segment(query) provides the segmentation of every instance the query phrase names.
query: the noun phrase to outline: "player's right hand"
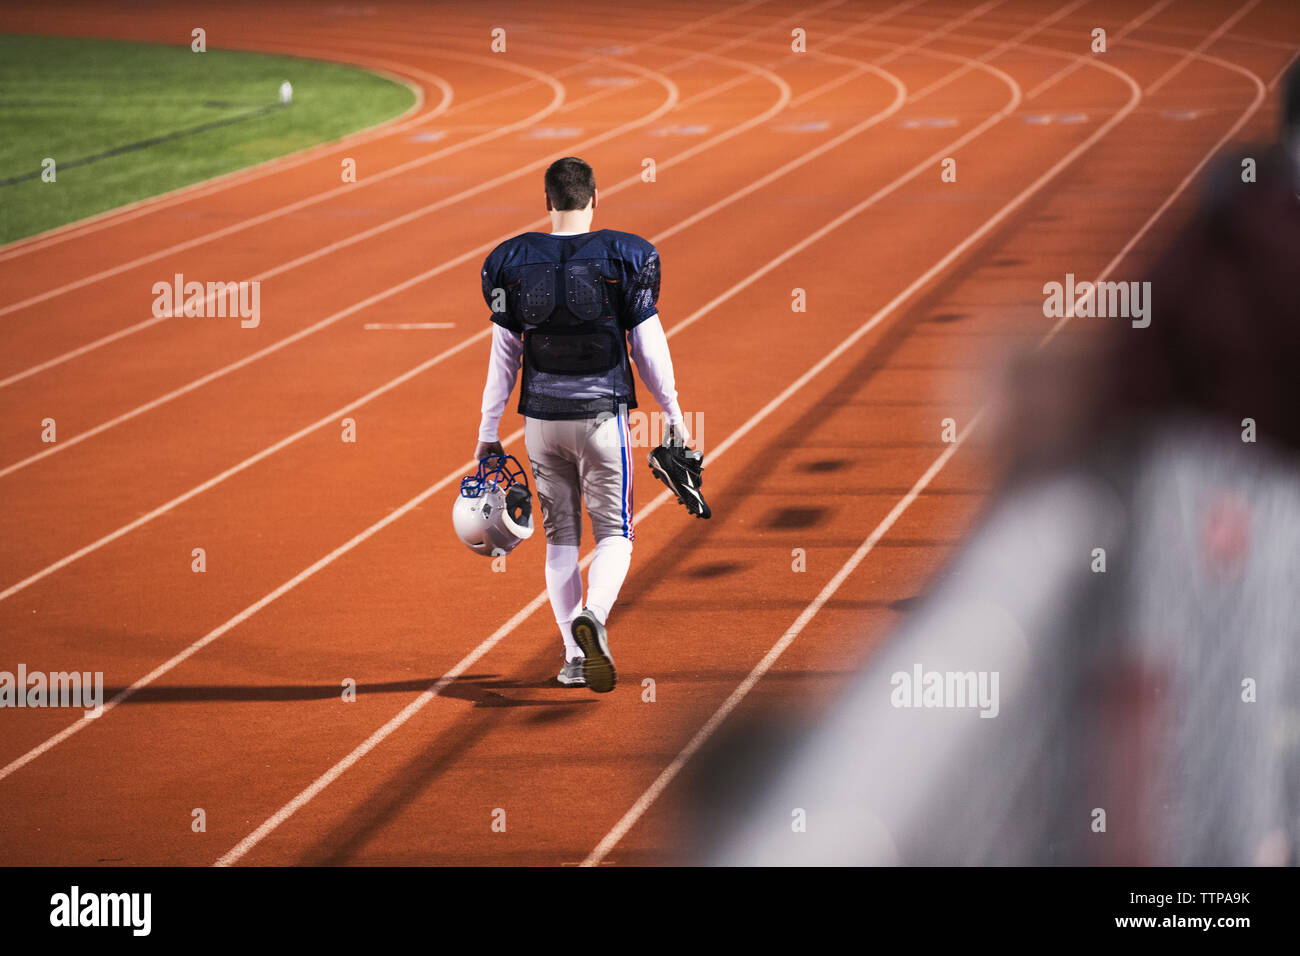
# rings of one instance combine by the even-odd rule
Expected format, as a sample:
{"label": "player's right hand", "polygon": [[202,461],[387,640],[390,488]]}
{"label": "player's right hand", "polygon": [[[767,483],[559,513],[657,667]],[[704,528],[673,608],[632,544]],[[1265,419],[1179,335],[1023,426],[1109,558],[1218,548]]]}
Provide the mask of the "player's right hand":
{"label": "player's right hand", "polygon": [[474,457],[476,461],[481,461],[485,457],[491,455],[504,455],[505,453],[502,445],[499,441],[491,442],[483,442],[481,441],[477,443]]}

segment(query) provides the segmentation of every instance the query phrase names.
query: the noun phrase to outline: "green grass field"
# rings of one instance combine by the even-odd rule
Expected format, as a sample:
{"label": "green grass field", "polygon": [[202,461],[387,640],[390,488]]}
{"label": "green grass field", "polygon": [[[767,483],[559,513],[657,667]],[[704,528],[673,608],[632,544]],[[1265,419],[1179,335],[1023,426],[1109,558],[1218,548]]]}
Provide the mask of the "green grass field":
{"label": "green grass field", "polygon": [[[219,50],[195,53],[190,48],[86,39],[0,35],[0,244],[134,201],[345,135],[400,114],[415,101],[407,87],[360,69],[306,59]],[[279,86],[286,79],[293,85],[292,104],[279,106]],[[56,181],[44,182],[40,175],[45,158],[54,158]],[[144,146],[145,141],[171,136],[163,141]]]}

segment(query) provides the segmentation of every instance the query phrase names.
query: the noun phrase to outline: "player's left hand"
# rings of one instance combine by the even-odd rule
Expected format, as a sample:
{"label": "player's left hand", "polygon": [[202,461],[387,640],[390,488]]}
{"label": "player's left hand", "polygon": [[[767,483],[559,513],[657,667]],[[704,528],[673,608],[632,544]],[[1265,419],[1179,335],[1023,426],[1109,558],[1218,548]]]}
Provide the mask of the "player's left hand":
{"label": "player's left hand", "polygon": [[477,443],[474,459],[480,461],[488,455],[504,455],[505,453],[502,445],[499,441],[491,442],[483,442],[481,441]]}

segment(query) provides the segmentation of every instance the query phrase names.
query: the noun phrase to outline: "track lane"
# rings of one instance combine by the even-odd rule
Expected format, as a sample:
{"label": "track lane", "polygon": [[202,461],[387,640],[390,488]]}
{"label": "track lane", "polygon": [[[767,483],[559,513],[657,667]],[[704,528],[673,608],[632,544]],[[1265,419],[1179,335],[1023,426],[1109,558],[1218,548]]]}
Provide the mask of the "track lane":
{"label": "track lane", "polygon": [[[296,662],[292,654],[287,654],[283,656],[275,666],[282,666],[288,669],[295,666]],[[554,637],[545,632],[545,635],[539,635],[536,643],[539,647],[543,645],[550,649],[550,645],[554,642]],[[299,614],[306,618],[311,618],[312,612],[312,606],[308,604],[298,606],[294,610]],[[256,647],[256,643],[251,642],[246,649],[249,655],[248,661],[256,661],[256,655],[260,651]],[[396,548],[388,552],[394,561],[400,561],[399,555],[406,553],[403,548]],[[377,783],[382,781],[382,777],[377,779],[367,774],[367,779],[372,783]],[[442,526],[438,525],[439,519],[437,515],[433,515],[433,519],[434,525]],[[484,700],[490,700],[489,696],[490,691],[484,691]],[[545,670],[551,670],[549,658],[547,658]],[[555,819],[551,819],[547,825],[554,827],[556,822]],[[339,587],[347,587],[343,583],[343,579],[339,579],[338,582]],[[362,633],[355,633],[355,635],[350,635],[356,639],[360,639]],[[266,652],[266,648],[261,648],[260,652],[265,657]],[[170,735],[170,731],[164,731],[164,734],[168,735],[168,739],[173,739]],[[719,472],[722,477],[725,484],[725,472]],[[231,765],[231,770],[234,770],[235,764],[234,761]],[[520,723],[523,722],[523,715],[520,715]],[[636,601],[636,598],[633,598],[633,605]],[[525,708],[523,713],[528,713]],[[552,834],[551,839],[554,839],[554,834]],[[419,613],[419,609],[416,609],[416,613]],[[499,850],[494,852],[505,852]],[[477,682],[480,683],[487,683],[485,682]],[[523,753],[520,757],[523,758]],[[365,774],[365,771],[360,772]],[[288,618],[291,620],[295,618]],[[543,665],[536,665],[540,667]]]}
{"label": "track lane", "polygon": [[[356,751],[296,798],[275,815],[268,819],[262,826],[222,859],[223,863],[233,862],[241,858],[246,851],[255,845],[282,822],[311,800],[314,796],[346,770],[357,760],[369,752],[371,742],[367,741],[366,745]],[[428,757],[418,756],[414,759],[407,769],[419,774],[436,765],[442,767],[449,751],[454,751],[458,754],[463,753],[463,746],[458,743],[464,735],[464,727],[459,730],[448,733],[442,738],[452,742],[446,747],[438,747],[436,756],[432,755]],[[385,821],[393,815],[393,807],[388,798],[377,793],[363,813],[354,814],[354,816],[369,820],[376,816]],[[411,791],[405,778],[391,781],[395,786],[395,790],[400,794],[410,795]],[[322,847],[336,848],[340,846],[339,834],[335,833],[321,840]],[[560,789],[562,793],[580,792],[582,788],[580,784],[570,784]],[[323,862],[340,862],[348,857],[333,854]],[[513,753],[519,749],[515,743],[508,741],[503,745]],[[462,668],[474,666],[476,661],[468,659],[458,666]],[[540,594],[528,607],[539,606],[544,597]],[[448,858],[438,857],[440,862],[454,861],[454,857]],[[419,706],[418,701],[408,707],[408,711]],[[494,737],[486,746],[490,747],[497,741]],[[552,807],[552,819],[559,808]],[[350,842],[356,843],[356,836],[349,841],[345,840],[345,845]],[[393,857],[381,857],[379,858],[391,862]],[[529,832],[530,838],[535,839],[537,834]],[[321,862],[321,859],[309,858],[313,862]],[[508,651],[517,651],[518,648],[511,647]],[[538,661],[531,662],[535,668]],[[331,811],[327,809],[321,812],[327,813]],[[722,449],[718,449],[715,454],[720,453]],[[552,832],[551,837],[557,836]],[[540,852],[538,849],[531,852]],[[385,792],[391,793],[392,789]],[[363,826],[358,822],[358,827]],[[466,720],[470,719],[467,714]]]}
{"label": "track lane", "polygon": [[[623,862],[669,862],[673,857],[660,851],[665,835],[692,825],[680,804],[650,809],[691,758],[726,721],[797,722],[807,719],[818,710],[784,692],[782,679],[797,674],[814,675],[808,683],[815,700],[830,700],[861,664],[863,648],[870,650],[898,620],[898,614],[864,614],[862,608],[901,609],[895,594],[908,594],[918,580],[930,577],[937,565],[918,576],[913,566],[903,578],[885,569],[869,577],[854,572],[871,551],[880,547],[895,526],[905,552],[922,554],[936,545],[955,545],[969,526],[988,488],[982,460],[952,456],[975,434],[988,406],[968,406],[960,411],[969,416],[958,444],[950,445],[928,466],[905,496],[839,568],[836,574],[672,761],[589,854],[584,864],[600,865],[616,847]],[[1256,93],[1231,126],[1211,146],[1096,275],[1098,280],[1112,276],[1185,192],[1206,162],[1256,116],[1266,93],[1258,75],[1219,58],[1209,57],[1209,62],[1252,78]],[[1066,327],[1070,314],[1039,333],[1002,321],[1003,335],[1040,348]],[[1033,237],[1013,236],[1002,253],[1029,255],[1042,250]],[[988,302],[983,289],[955,289],[951,295],[972,302]],[[917,359],[933,360],[937,343],[931,338],[911,350]],[[1129,45],[1158,52],[1184,52],[1171,47],[1130,39]],[[945,316],[953,306],[933,301],[929,307]],[[931,325],[935,337],[942,339],[947,327]],[[1210,44],[1203,44],[1189,52],[1198,59]],[[873,404],[869,395],[858,394],[854,403]],[[834,670],[827,665],[838,658],[849,666]],[[640,836],[629,849],[628,831]],[[758,684],[763,677],[777,678],[777,683]],[[1065,260],[1062,271],[1078,267]],[[948,474],[939,477],[951,460]],[[959,409],[948,405],[945,414]],[[1072,249],[1071,260],[1080,261]]]}

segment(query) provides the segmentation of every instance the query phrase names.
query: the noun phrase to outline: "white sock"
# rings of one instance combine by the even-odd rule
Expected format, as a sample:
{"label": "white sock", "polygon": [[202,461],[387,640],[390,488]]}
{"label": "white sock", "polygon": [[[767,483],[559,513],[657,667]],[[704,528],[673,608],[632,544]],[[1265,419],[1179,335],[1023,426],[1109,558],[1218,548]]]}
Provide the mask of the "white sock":
{"label": "white sock", "polygon": [[588,571],[588,585],[586,606],[604,626],[618,595],[629,569],[632,550],[632,541],[621,536],[610,536],[600,539],[596,544],[594,556]]}
{"label": "white sock", "polygon": [[572,637],[570,627],[572,620],[580,613],[582,605],[582,581],[579,569],[579,545],[558,545],[547,542],[545,570],[548,594],[555,618],[564,643],[566,661],[584,655]]}

